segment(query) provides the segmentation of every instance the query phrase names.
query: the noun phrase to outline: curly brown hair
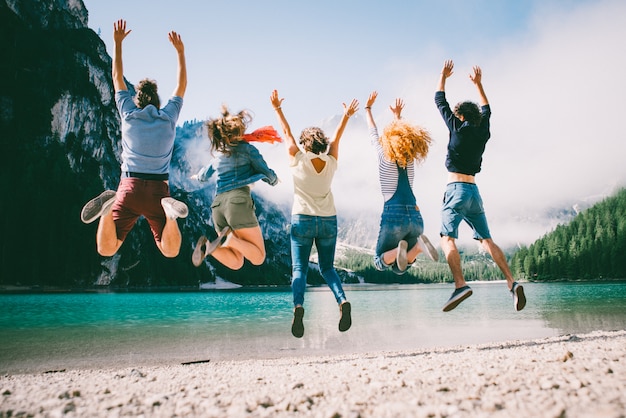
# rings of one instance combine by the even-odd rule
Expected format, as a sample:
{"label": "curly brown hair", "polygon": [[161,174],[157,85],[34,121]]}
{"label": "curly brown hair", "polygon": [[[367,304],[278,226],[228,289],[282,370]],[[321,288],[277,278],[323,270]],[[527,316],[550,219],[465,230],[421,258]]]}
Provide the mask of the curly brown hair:
{"label": "curly brown hair", "polygon": [[401,168],[406,168],[408,164],[415,160],[419,163],[425,159],[428,153],[432,139],[428,131],[419,126],[411,124],[403,120],[395,120],[388,125],[384,130],[379,140],[383,149],[384,154],[387,159],[398,164]]}
{"label": "curly brown hair", "polygon": [[463,102],[459,102],[455,107],[453,111],[455,115],[459,118],[462,116],[464,120],[470,123],[470,125],[476,126],[480,125],[482,119],[482,115],[478,106],[476,103],[469,101],[465,101]]}
{"label": "curly brown hair", "polygon": [[237,144],[242,138],[249,124],[252,120],[252,117],[248,111],[243,110],[236,114],[231,114],[227,106],[223,105],[221,109],[221,117],[209,119],[205,124],[207,128],[209,139],[211,142],[213,151],[217,151],[229,155],[232,153],[232,148],[237,146]]}
{"label": "curly brown hair", "polygon": [[156,81],[152,80],[146,78],[140,81],[137,86],[137,91],[136,102],[138,107],[143,109],[148,105],[152,104],[158,109],[160,109],[160,99],[158,95],[157,86]]}
{"label": "curly brown hair", "polygon": [[327,150],[329,141],[321,128],[315,127],[309,127],[302,130],[300,137],[299,142],[303,147],[305,151],[311,152],[315,154],[319,154],[324,152]]}

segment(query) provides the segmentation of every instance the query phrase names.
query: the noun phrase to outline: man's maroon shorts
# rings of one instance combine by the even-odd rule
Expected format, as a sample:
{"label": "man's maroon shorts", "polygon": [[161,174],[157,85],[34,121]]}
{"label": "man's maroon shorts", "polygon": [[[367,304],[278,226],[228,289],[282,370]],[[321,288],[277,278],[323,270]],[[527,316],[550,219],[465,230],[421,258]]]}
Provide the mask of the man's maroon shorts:
{"label": "man's maroon shorts", "polygon": [[170,196],[168,184],[164,181],[160,180],[146,180],[133,177],[122,178],[117,191],[116,200],[112,208],[112,214],[116,226],[117,238],[124,241],[126,237],[140,216],[144,216],[148,222],[156,242],[160,242],[163,229],[166,222],[165,214],[161,204],[161,198]]}

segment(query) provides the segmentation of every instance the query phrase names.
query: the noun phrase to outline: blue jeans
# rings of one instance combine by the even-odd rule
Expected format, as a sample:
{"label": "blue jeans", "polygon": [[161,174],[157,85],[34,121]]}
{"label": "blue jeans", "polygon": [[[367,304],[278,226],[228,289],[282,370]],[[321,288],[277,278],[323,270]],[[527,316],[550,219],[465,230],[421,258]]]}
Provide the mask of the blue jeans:
{"label": "blue jeans", "polygon": [[415,246],[419,237],[423,232],[423,220],[420,211],[413,205],[389,204],[384,206],[383,212],[381,216],[380,229],[374,259],[374,264],[377,269],[381,271],[385,270],[391,267],[392,271],[397,274],[404,274],[404,271],[400,271],[397,267],[395,263],[391,266],[385,264],[382,257],[384,253],[397,247],[401,239],[407,241],[408,250]]}
{"label": "blue jeans", "polygon": [[337,236],[337,220],[336,216],[325,217],[293,214],[291,223],[292,284],[294,306],[303,304],[310,256],[313,243],[315,243],[318,254],[318,261],[321,274],[333,293],[338,303],[342,303],[346,298],[341,284],[341,280],[334,268],[334,261]]}

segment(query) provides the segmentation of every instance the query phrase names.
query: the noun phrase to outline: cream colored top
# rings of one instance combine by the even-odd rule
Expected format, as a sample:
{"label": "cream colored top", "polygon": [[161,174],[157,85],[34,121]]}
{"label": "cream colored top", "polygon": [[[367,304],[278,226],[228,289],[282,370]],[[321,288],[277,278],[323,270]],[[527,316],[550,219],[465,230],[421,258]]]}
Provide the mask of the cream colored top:
{"label": "cream colored top", "polygon": [[[290,165],[293,177],[294,191],[294,200],[292,208],[292,214],[296,214],[316,216],[332,216],[336,215],[334,200],[331,189],[331,184],[337,168],[337,160],[332,156],[325,154],[316,154],[309,152],[304,153],[299,150],[294,157]],[[325,163],[323,169],[318,173],[311,160],[317,157]]]}

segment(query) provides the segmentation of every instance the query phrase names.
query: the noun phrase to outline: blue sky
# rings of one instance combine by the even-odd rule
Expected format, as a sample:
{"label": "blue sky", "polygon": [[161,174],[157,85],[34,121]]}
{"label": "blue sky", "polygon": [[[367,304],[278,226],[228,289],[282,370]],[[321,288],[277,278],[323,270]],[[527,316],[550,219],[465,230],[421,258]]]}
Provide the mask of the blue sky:
{"label": "blue sky", "polygon": [[[333,186],[338,210],[378,214],[382,207],[374,158],[363,124],[363,105],[372,89],[380,92],[374,113],[380,128],[392,118],[387,106],[398,96],[406,100],[405,117],[427,128],[436,140],[426,161],[417,171],[414,189],[425,219],[426,233],[437,241],[440,203],[446,180],[444,162],[447,131],[432,101],[438,74],[445,59],[455,60],[455,72],[446,87],[450,102],[478,98],[467,76],[474,64],[482,65],[484,87],[492,107],[492,134],[478,179],[495,241],[506,245],[531,242],[554,226],[541,217],[545,210],[585,199],[594,200],[626,184],[625,147],[620,114],[626,91],[626,80],[622,74],[626,58],[626,3],[620,0],[454,1],[251,1],[227,2],[83,0],[89,12],[89,26],[101,35],[112,55],[112,22],[122,17],[133,31],[124,43],[125,76],[134,84],[146,76],[157,80],[163,100],[174,90],[177,57],[167,38],[168,31],[177,30],[185,41],[189,79],[181,121],[217,116],[222,102],[236,110],[248,108],[256,115],[252,127],[277,123],[268,98],[275,87],[284,99],[283,108],[295,134],[308,125],[321,125],[342,111],[341,103],[356,98],[362,103],[360,113],[351,120],[341,145],[340,168]],[[291,188],[285,152],[280,144],[260,148],[283,182],[274,189],[262,183],[256,190],[278,200],[290,198]],[[207,148],[193,153],[198,165],[208,162]],[[469,239],[468,230],[460,233]]]}

